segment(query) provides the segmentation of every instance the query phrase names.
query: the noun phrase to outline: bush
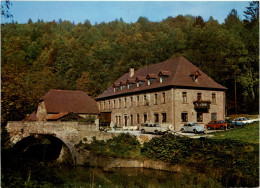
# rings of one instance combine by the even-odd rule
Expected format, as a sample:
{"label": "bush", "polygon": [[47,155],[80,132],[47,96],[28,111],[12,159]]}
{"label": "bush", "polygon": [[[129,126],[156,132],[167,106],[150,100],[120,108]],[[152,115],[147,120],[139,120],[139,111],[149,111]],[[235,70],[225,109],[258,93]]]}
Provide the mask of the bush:
{"label": "bush", "polygon": [[84,149],[90,150],[94,155],[108,156],[112,157],[129,158],[139,158],[141,155],[141,146],[139,142],[136,138],[136,136],[133,136],[128,133],[126,134],[122,134],[106,141],[100,140],[96,140],[95,136],[94,138],[93,136],[93,140],[91,144],[83,144],[81,141],[80,143],[76,145],[76,147],[80,147]]}

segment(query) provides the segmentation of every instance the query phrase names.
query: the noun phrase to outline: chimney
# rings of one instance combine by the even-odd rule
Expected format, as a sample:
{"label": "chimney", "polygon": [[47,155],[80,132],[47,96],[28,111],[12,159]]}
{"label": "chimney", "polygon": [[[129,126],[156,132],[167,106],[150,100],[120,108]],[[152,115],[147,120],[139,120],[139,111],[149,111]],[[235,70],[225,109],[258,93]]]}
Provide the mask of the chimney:
{"label": "chimney", "polygon": [[132,77],[134,76],[134,68],[130,68],[129,71],[129,76]]}

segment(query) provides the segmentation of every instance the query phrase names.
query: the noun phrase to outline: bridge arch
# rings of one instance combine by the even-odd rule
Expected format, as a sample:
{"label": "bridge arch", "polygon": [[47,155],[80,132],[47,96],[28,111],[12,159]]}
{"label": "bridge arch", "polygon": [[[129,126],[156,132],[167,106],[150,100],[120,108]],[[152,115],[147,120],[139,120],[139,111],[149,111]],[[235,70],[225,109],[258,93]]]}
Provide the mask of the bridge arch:
{"label": "bridge arch", "polygon": [[24,134],[20,139],[16,139],[16,143],[13,143],[13,147],[15,151],[19,153],[25,157],[30,157],[35,159],[36,160],[45,161],[49,161],[53,162],[54,161],[58,163],[64,163],[73,164],[73,154],[71,150],[67,144],[60,138],[54,135],[48,134],[32,134],[25,136]]}

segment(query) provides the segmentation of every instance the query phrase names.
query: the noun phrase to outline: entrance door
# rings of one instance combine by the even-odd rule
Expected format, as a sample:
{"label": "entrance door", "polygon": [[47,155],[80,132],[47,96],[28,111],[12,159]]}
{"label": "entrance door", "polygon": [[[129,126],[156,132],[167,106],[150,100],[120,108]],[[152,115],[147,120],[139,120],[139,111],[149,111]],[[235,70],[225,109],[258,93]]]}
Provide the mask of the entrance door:
{"label": "entrance door", "polygon": [[125,115],[124,118],[124,123],[126,127],[127,125],[127,115]]}

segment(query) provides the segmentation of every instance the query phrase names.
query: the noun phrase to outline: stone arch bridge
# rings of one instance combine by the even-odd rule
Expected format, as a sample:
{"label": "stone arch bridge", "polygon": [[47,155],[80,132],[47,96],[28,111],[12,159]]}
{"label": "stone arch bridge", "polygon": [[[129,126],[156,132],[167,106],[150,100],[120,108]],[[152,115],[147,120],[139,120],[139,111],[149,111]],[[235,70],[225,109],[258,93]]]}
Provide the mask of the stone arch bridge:
{"label": "stone arch bridge", "polygon": [[74,147],[81,141],[86,139],[83,138],[87,138],[87,142],[90,142],[95,135],[97,140],[106,140],[118,134],[102,132],[98,130],[98,126],[94,125],[83,124],[76,122],[41,122],[11,121],[7,123],[6,129],[9,134],[11,145],[11,147],[15,145],[24,139],[33,136],[36,138],[42,136],[48,138],[59,140],[63,143],[61,149],[60,154],[57,160],[62,161],[66,160],[69,158],[76,164],[83,164],[87,161],[88,155],[88,151],[83,151]]}

